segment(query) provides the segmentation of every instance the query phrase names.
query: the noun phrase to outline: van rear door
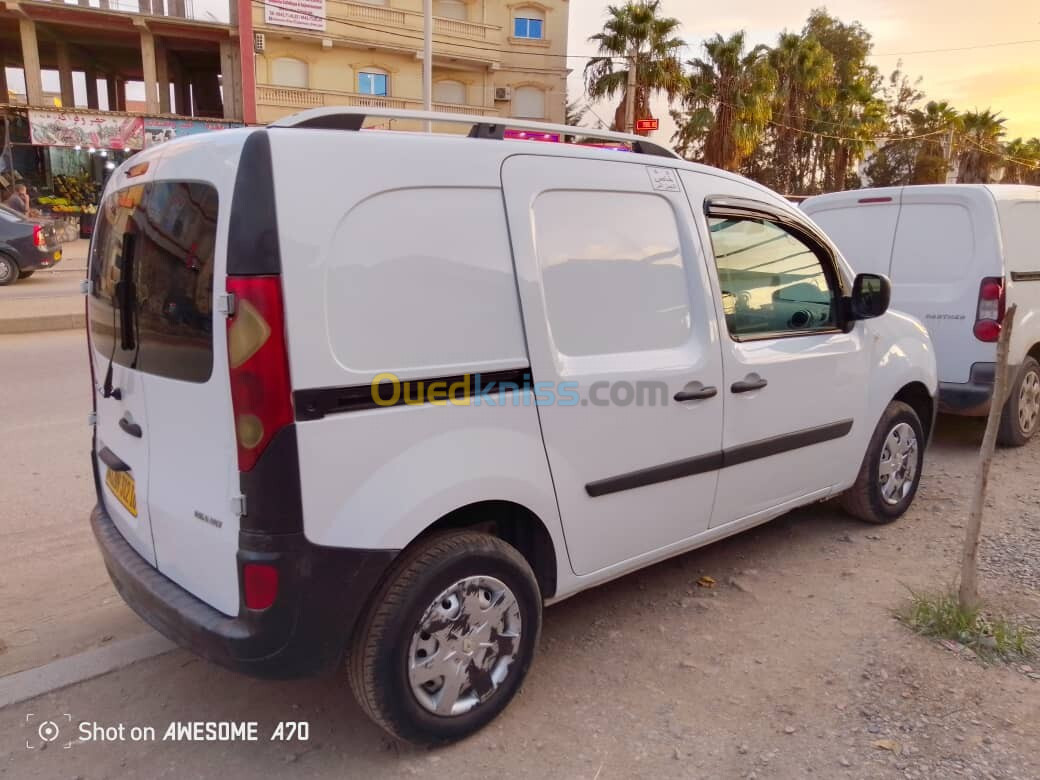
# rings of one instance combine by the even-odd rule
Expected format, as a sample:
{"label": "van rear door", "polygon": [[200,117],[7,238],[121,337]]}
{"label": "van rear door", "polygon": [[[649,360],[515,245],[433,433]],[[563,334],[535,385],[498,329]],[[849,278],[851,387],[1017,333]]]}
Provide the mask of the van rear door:
{"label": "van rear door", "polygon": [[148,418],[142,374],[135,368],[139,355],[139,342],[133,327],[135,269],[133,261],[136,240],[131,227],[145,189],[145,183],[139,183],[108,196],[99,209],[89,260],[90,291],[88,305],[91,353],[95,380],[96,450],[94,455],[102,487],[101,499],[118,529],[135,550],[152,565],[156,563],[148,503],[149,461],[148,441],[142,435],[142,426]]}
{"label": "van rear door", "polygon": [[893,241],[899,214],[901,188],[870,190],[868,195],[851,192],[824,196],[818,199],[809,199],[803,205],[803,209],[825,232],[838,247],[843,257],[857,273],[873,273],[890,274]]}

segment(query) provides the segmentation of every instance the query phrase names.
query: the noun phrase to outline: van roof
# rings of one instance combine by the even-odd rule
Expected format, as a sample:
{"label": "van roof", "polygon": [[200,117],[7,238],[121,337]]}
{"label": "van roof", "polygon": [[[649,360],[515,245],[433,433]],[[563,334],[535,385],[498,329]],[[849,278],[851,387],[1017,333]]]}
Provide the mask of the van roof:
{"label": "van roof", "polygon": [[1040,199],[1040,187],[1028,185],[994,184],[943,184],[939,185],[913,185],[879,188],[868,188],[823,194],[811,197],[802,202],[801,207],[809,214],[827,209],[852,207],[890,202],[899,203],[909,198],[915,199],[935,195],[948,199],[956,198],[968,203],[979,203],[992,206],[994,202],[1032,200]]}

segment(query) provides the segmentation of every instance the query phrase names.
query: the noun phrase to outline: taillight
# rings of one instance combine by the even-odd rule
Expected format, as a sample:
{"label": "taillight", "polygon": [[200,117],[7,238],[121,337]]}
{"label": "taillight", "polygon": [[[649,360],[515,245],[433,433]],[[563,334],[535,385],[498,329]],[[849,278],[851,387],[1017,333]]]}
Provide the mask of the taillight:
{"label": "taillight", "polygon": [[269,608],[277,598],[279,582],[278,569],[268,564],[245,564],[243,568],[243,587],[245,606],[250,609],[261,610]]}
{"label": "taillight", "polygon": [[256,276],[252,277],[228,277],[226,290],[234,296],[234,314],[228,319],[227,334],[231,391],[240,471],[250,471],[278,430],[291,423],[293,418],[280,276]]}
{"label": "taillight", "polygon": [[40,225],[34,225],[33,232],[34,244],[37,248],[42,249],[46,247],[46,240],[44,234],[43,227]]}
{"label": "taillight", "polygon": [[1001,330],[1001,324],[1005,311],[1005,298],[1004,281],[1002,277],[987,277],[982,280],[979,291],[976,320],[974,327],[974,334],[977,339],[984,342],[996,342],[999,338]]}

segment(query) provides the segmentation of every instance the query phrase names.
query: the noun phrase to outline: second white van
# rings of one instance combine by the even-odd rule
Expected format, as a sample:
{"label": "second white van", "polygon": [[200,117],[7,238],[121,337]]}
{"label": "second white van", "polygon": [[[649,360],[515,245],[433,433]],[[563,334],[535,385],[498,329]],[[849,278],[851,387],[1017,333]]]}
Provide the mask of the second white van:
{"label": "second white van", "polygon": [[892,306],[918,317],[928,329],[936,348],[940,383],[940,411],[979,417],[988,413],[994,384],[996,348],[1006,308],[1014,302],[1018,307],[1010,345],[1011,391],[1002,414],[999,442],[1010,447],[1025,444],[1040,428],[1040,187],[1008,185],[941,185],[867,189],[828,194],[807,199],[801,206],[836,244],[856,271],[887,274],[893,282]]}

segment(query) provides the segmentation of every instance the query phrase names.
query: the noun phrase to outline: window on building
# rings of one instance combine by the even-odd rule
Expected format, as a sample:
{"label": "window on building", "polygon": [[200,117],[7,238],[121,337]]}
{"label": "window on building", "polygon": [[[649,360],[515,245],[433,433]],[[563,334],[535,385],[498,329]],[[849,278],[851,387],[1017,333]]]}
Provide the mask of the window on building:
{"label": "window on building", "polygon": [[515,88],[513,97],[512,110],[513,115],[518,118],[545,118],[545,92],[537,87],[523,86]]}
{"label": "window on building", "polygon": [[543,39],[544,15],[543,11],[533,8],[522,8],[517,10],[514,19],[514,37],[518,38],[539,39]]}
{"label": "window on building", "polygon": [[433,92],[433,99],[435,102],[462,105],[466,103],[466,87],[463,83],[453,80],[441,80],[434,83]]}
{"label": "window on building", "polygon": [[433,12],[435,16],[465,21],[468,17],[466,4],[461,0],[434,0]]}
{"label": "window on building", "polygon": [[358,91],[363,94],[382,96],[388,95],[388,74],[384,71],[372,68],[370,68],[358,73]]}
{"label": "window on building", "polygon": [[304,88],[308,87],[308,64],[295,58],[279,58],[272,61],[271,72],[271,83],[278,86]]}

